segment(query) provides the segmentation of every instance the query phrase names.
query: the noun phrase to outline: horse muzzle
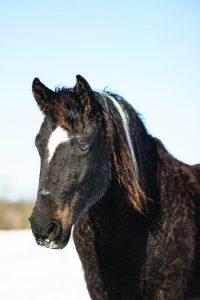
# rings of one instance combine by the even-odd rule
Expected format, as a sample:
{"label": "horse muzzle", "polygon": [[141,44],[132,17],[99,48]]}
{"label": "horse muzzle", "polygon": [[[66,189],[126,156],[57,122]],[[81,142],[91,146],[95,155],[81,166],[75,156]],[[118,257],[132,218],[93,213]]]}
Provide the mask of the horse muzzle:
{"label": "horse muzzle", "polygon": [[38,245],[46,247],[52,249],[60,249],[64,248],[67,244],[69,240],[71,233],[71,226],[68,225],[66,228],[63,228],[62,223],[59,221],[54,219],[52,220],[47,217],[49,216],[42,215],[35,213],[33,213],[29,219],[29,220],[31,224],[31,228],[36,241]]}

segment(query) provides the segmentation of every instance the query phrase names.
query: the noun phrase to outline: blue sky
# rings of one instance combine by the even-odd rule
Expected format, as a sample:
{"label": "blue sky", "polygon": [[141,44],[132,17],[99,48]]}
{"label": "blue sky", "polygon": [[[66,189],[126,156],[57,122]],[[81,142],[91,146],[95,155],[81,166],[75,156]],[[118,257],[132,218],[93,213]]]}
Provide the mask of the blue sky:
{"label": "blue sky", "polygon": [[169,151],[178,158],[188,163],[199,163],[200,143],[199,139],[200,121],[200,2],[195,0],[187,1],[166,0],[152,1],[117,0],[103,1],[86,0],[59,1],[13,1],[9,0],[0,3],[0,36],[1,40],[0,57],[1,107],[0,130],[0,197],[5,197],[13,199],[26,198],[32,199],[36,197],[39,169],[39,157],[34,146],[34,139],[43,118],[32,97],[31,86],[33,78],[37,76],[48,86],[53,89],[58,85],[73,86],[75,82],[75,74],[81,74],[86,78],[94,89],[102,89],[109,84],[109,89],[122,95],[141,113],[149,132],[158,137],[163,141]]}

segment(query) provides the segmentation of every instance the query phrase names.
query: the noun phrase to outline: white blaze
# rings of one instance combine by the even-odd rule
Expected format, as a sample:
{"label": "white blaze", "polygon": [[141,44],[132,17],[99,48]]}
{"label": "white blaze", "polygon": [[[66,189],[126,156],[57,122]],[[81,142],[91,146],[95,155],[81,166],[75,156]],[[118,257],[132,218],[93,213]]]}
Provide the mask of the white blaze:
{"label": "white blaze", "polygon": [[49,164],[57,148],[60,144],[68,142],[70,139],[68,135],[68,132],[61,127],[59,125],[51,134],[49,138],[48,144],[47,149],[48,147],[48,153],[49,153],[47,161],[48,161]]}

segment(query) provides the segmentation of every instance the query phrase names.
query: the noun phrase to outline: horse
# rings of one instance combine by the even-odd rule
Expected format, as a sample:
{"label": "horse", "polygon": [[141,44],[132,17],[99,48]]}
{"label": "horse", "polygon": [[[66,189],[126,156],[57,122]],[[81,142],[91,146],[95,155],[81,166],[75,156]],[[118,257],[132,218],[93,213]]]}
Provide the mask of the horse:
{"label": "horse", "polygon": [[92,300],[183,300],[200,299],[200,164],[191,166],[176,159],[167,151],[161,141],[148,133],[139,115],[127,101],[120,96],[110,92],[92,90],[88,82],[81,76],[77,74],[75,88],[60,88],[54,91],[45,86],[38,78],[34,79],[32,86],[33,96],[45,117],[35,141],[41,160],[41,166],[37,199],[30,219],[32,231],[38,244],[53,249],[61,249],[67,245],[73,226],[73,236],[76,248],[83,266],[87,287]]}

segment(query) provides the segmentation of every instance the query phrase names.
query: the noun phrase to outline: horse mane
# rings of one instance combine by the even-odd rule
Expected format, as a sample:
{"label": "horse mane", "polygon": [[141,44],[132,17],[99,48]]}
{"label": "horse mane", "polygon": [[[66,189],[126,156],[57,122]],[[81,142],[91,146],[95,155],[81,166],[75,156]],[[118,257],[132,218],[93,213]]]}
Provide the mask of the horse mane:
{"label": "horse mane", "polygon": [[133,147],[133,143],[131,139],[129,124],[129,117],[128,112],[125,108],[126,103],[123,98],[115,94],[108,92],[96,92],[97,98],[101,105],[103,109],[103,114],[107,143],[112,155],[113,165],[116,178],[119,184],[123,187],[127,194],[127,198],[137,211],[143,212],[144,208],[146,205],[147,198],[141,188],[138,181],[139,179],[138,168],[135,153]]}

